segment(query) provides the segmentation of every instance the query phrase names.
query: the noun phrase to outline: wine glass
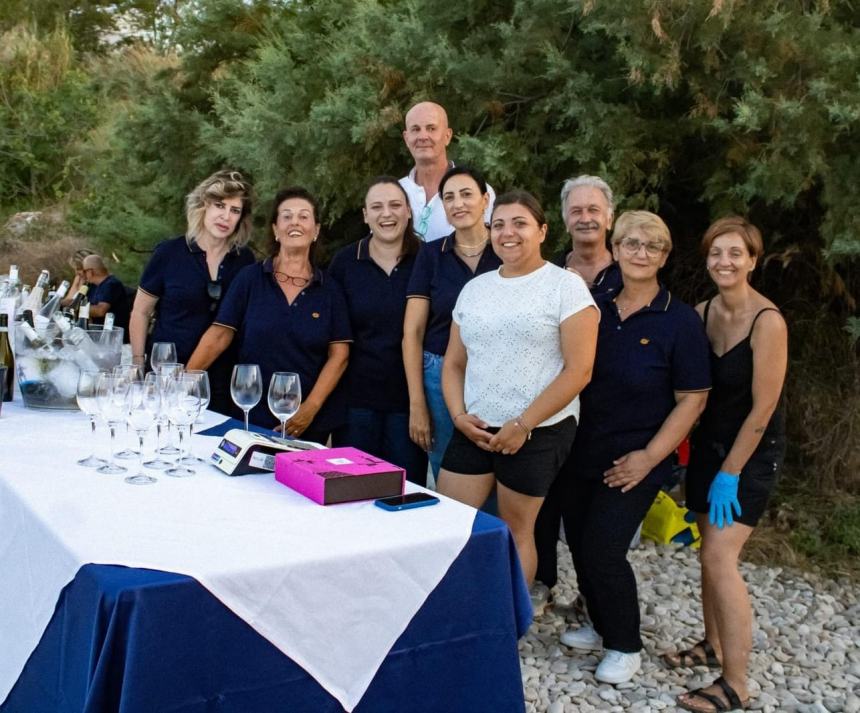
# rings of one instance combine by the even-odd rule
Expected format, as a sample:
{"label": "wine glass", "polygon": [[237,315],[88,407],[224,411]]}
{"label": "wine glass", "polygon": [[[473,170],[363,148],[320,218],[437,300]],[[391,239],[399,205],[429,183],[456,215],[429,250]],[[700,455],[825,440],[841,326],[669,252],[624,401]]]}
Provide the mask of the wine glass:
{"label": "wine glass", "polygon": [[249,412],[260,402],[262,395],[262,374],[258,364],[238,364],[233,367],[230,387],[232,399],[237,406],[243,410],[245,421],[245,431],[249,431]]}
{"label": "wine glass", "polygon": [[[96,416],[98,412],[98,406],[96,398],[96,385],[100,371],[86,371],[82,370],[79,374],[76,397],[79,408],[88,416],[91,428],[91,436],[95,436],[96,424]],[[107,464],[108,461],[96,456],[91,452],[88,456],[77,461],[77,464],[86,467],[96,468]]]}
{"label": "wine glass", "polygon": [[[165,362],[160,364],[157,371],[163,388],[165,388],[170,379],[182,373],[184,369],[184,364],[176,362]],[[163,455],[177,455],[179,450],[172,442],[170,424],[169,420],[166,422],[168,426],[168,433],[167,444],[159,448],[157,452]]]}
{"label": "wine glass", "polygon": [[172,463],[160,457],[159,453],[162,453],[161,442],[161,435],[163,427],[168,424],[165,395],[166,387],[161,377],[158,373],[152,372],[145,376],[155,383],[158,389],[160,398],[154,420],[156,427],[156,444],[153,458],[143,463],[145,467],[157,470],[165,470],[171,467]]}
{"label": "wine glass", "polygon": [[161,365],[165,363],[177,363],[177,352],[175,343],[169,342],[157,342],[152,345],[150,357],[150,366],[153,371],[158,372]]}
{"label": "wine glass", "polygon": [[286,421],[298,412],[301,402],[301,386],[298,374],[291,372],[274,372],[271,379],[268,392],[268,405],[274,416],[280,420],[281,425],[282,437],[286,438]]}
{"label": "wine glass", "polygon": [[[201,415],[207,408],[210,402],[210,384],[208,374],[205,370],[187,370],[183,373],[198,380],[200,392],[201,405],[200,410]],[[180,459],[180,463],[188,465],[194,465],[209,462],[192,454],[189,442],[188,455]],[[203,420],[199,415],[195,422],[199,423]]]}
{"label": "wine glass", "polygon": [[97,379],[96,388],[96,399],[100,414],[109,427],[110,437],[110,462],[97,468],[97,473],[114,474],[127,472],[126,468],[117,464],[115,458],[115,434],[117,426],[125,422],[126,418],[125,411],[126,407],[125,398],[130,383],[124,377],[106,373],[100,373]]}
{"label": "wine glass", "polygon": [[[191,428],[200,410],[201,405],[199,379],[182,374],[171,379],[168,383],[164,395],[167,405],[167,414],[170,422],[177,427],[179,435],[179,457],[174,466],[165,471],[167,475],[174,477],[185,477],[195,474],[194,470],[186,465],[182,465],[183,447],[187,439],[190,443]],[[188,428],[188,435],[186,440],[184,429]]]}
{"label": "wine glass", "polygon": [[[135,364],[123,364],[113,367],[112,372],[115,375],[121,376],[127,379],[130,383],[143,380],[143,367]],[[127,447],[115,453],[115,457],[121,459],[133,459],[138,457],[140,453],[132,448]],[[131,427],[126,421],[126,434]]]}
{"label": "wine glass", "polygon": [[154,423],[160,410],[161,391],[156,374],[149,374],[144,381],[135,381],[131,383],[126,394],[127,423],[136,433],[138,437],[138,473],[125,478],[125,483],[139,485],[157,482],[155,478],[143,472],[143,446],[145,434]]}

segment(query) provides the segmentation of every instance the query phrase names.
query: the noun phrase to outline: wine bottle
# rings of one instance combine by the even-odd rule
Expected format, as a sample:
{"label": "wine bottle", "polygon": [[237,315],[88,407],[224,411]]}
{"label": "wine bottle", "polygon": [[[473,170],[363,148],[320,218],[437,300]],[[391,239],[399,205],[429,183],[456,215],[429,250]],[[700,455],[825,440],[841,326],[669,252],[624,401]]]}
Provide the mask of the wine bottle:
{"label": "wine bottle", "polygon": [[9,338],[8,316],[5,312],[0,314],[0,365],[6,366],[5,382],[3,390],[3,401],[7,402],[12,400],[15,375],[15,368],[14,357]]}
{"label": "wine bottle", "polygon": [[105,315],[103,324],[102,333],[100,336],[100,343],[107,343],[109,337],[108,333],[112,331],[114,326],[115,321],[115,317],[114,313],[109,312]]}
{"label": "wine bottle", "polygon": [[22,310],[30,310],[37,314],[41,309],[45,291],[48,286],[50,278],[50,274],[48,270],[42,270],[37,280],[36,284],[31,290],[27,298],[26,302],[22,303]]}
{"label": "wine bottle", "polygon": [[82,329],[85,330],[89,329],[89,316],[90,304],[88,300],[84,300],[78,311],[77,326]]}
{"label": "wine bottle", "polygon": [[59,328],[62,335],[64,348],[70,348],[73,352],[73,358],[83,370],[98,370],[97,361],[99,356],[98,348],[90,338],[87,332],[71,324],[61,313],[54,313],[53,320]]}
{"label": "wine bottle", "polygon": [[51,298],[41,308],[35,318],[36,322],[35,326],[41,331],[49,324],[53,315],[57,311],[69,288],[69,282],[64,280]]}
{"label": "wine bottle", "polygon": [[78,310],[83,302],[87,297],[89,286],[84,284],[79,287],[67,309],[73,313],[77,313]]}

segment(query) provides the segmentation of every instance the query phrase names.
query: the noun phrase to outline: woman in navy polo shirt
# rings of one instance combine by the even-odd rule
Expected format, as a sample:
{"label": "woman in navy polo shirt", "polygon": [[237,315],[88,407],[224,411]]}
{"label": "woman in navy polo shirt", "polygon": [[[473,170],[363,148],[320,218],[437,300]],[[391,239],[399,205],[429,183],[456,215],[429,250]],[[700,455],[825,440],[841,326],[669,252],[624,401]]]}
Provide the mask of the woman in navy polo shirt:
{"label": "woman in navy polo shirt", "polygon": [[708,335],[714,387],[707,406],[691,439],[691,455],[687,473],[687,505],[696,514],[702,537],[701,555],[704,638],[688,649],[663,656],[671,667],[705,665],[722,669],[722,675],[706,688],[691,691],[678,697],[678,706],[695,712],[745,708],[749,698],[747,675],[752,642],[752,612],[748,592],[737,565],[743,547],[765,510],[783,460],[785,448],[784,402],[781,397],[788,359],[787,326],[776,305],[750,286],[750,277],[765,249],[759,230],[742,217],[732,216],[714,222],[703,236],[702,247],[709,275],[720,293],[697,306]]}
{"label": "woman in navy polo shirt", "polygon": [[[186,197],[187,228],[185,235],[162,242],[157,246],[142,275],[129,322],[130,340],[135,363],[143,364],[148,347],[154,342],[172,342],[176,344],[178,361],[187,362],[203,334],[213,321],[221,301],[239,270],[255,261],[253,254],[245,245],[252,233],[252,187],[240,173],[235,171],[219,171],[202,182]],[[231,404],[229,385],[230,375],[235,359],[235,350],[230,349],[209,366],[212,409],[225,414],[230,412]],[[146,337],[152,315],[157,317],[151,336]]]}
{"label": "woman in navy polo shirt", "polygon": [[628,681],[640,668],[639,604],[634,574],[626,556],[633,536],[671,470],[671,456],[703,410],[711,383],[706,336],[694,309],[676,299],[658,283],[657,274],[666,261],[672,245],[668,228],[658,216],[644,211],[630,211],[619,216],[612,239],[613,256],[621,268],[623,287],[618,293],[597,297],[601,318],[593,378],[582,394],[582,416],[571,454],[560,476],[567,478],[563,519],[580,589],[593,623],[562,634],[561,642],[576,648],[606,652],[594,675],[598,680],[615,684]]}
{"label": "woman in navy polo shirt", "polygon": [[402,350],[409,392],[409,432],[413,441],[428,453],[433,475],[437,477],[444,453],[455,427],[442,396],[441,377],[443,358],[448,342],[452,319],[451,314],[459,294],[465,284],[475,276],[498,268],[501,262],[489,243],[489,229],[483,219],[490,199],[486,182],[480,171],[462,165],[451,168],[441,179],[439,193],[449,222],[456,230],[445,238],[425,244],[417,258],[408,287]]}
{"label": "woman in navy polo shirt", "polygon": [[[188,369],[204,369],[238,337],[238,361],[260,364],[264,394],[274,371],[291,371],[299,374],[303,399],[300,409],[286,424],[288,434],[325,444],[332,430],[345,422],[345,404],[342,391],[335,388],[346,368],[352,336],[345,302],[339,285],[314,265],[314,249],[320,233],[319,209],[315,198],[305,189],[295,187],[280,190],[273,201],[271,217],[272,237],[269,257],[262,262],[244,268],[237,276],[212,325],[202,337],[188,364]],[[250,413],[250,420],[261,426],[276,426],[265,398]]]}
{"label": "woman in navy polo shirt", "polygon": [[363,214],[371,235],[341,249],[332,259],[328,272],[343,288],[353,334],[350,361],[345,378],[347,405],[347,423],[333,434],[333,445],[356,447],[404,468],[410,482],[426,485],[427,457],[423,450],[409,438],[409,402],[401,348],[407,287],[422,242],[414,230],[408,197],[396,177],[380,176],[372,180],[366,194]]}

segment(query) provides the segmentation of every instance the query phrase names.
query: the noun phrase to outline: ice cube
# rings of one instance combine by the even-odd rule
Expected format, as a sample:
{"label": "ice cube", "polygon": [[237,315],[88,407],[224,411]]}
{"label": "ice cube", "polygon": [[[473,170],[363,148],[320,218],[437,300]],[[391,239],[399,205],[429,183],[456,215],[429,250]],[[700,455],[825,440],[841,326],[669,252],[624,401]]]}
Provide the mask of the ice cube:
{"label": "ice cube", "polygon": [[19,354],[16,363],[20,382],[32,382],[41,381],[42,375],[41,360],[31,356],[25,356]]}
{"label": "ice cube", "polygon": [[67,399],[75,397],[77,390],[77,386],[79,369],[73,362],[65,360],[60,360],[57,365],[48,373],[47,378],[56,389],[60,396]]}

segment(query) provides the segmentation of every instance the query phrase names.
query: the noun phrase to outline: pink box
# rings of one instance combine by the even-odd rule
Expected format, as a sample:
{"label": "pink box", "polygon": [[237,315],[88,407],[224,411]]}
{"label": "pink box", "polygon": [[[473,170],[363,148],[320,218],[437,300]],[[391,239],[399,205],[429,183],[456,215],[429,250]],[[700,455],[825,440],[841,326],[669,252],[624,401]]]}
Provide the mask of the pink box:
{"label": "pink box", "polygon": [[275,474],[276,480],[322,505],[386,497],[403,494],[405,470],[350,446],[330,449],[277,453],[275,460]]}

